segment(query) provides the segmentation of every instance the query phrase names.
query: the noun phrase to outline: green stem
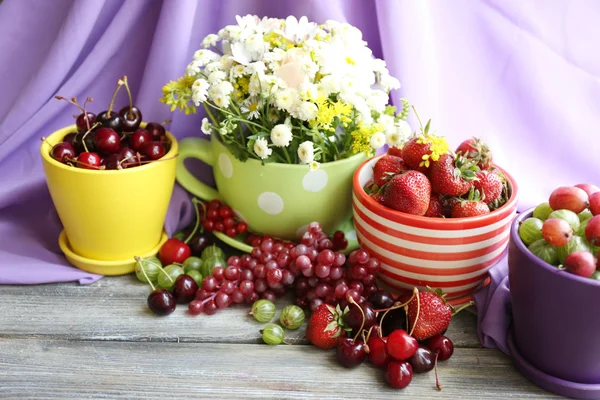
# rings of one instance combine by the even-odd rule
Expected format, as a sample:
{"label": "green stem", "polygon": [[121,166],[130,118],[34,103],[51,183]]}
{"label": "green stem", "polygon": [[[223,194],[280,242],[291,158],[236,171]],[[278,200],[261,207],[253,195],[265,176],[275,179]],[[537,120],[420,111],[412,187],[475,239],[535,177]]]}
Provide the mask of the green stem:
{"label": "green stem", "polygon": [[288,163],[291,164],[292,164],[292,162],[286,147],[283,147],[283,151],[287,160]]}
{"label": "green stem", "polygon": [[199,202],[196,198],[192,199],[192,204],[194,208],[196,217],[196,222],[194,227],[192,231],[189,235],[183,242],[187,244],[197,232],[199,228],[200,224],[200,216],[199,209],[197,205]]}
{"label": "green stem", "polygon": [[142,263],[142,258],[138,257],[140,256],[135,256],[134,258],[138,264],[139,264],[144,276],[147,280],[151,287],[153,291],[157,289],[155,287],[152,283],[148,276]]}

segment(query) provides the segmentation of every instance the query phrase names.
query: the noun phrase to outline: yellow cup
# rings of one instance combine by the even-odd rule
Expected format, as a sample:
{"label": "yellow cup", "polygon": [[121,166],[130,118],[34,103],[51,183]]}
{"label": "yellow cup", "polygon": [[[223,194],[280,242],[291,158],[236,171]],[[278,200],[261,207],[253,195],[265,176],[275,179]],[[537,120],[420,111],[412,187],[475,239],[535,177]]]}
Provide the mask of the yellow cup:
{"label": "yellow cup", "polygon": [[[67,133],[76,131],[76,126],[72,125],[56,131],[43,142],[40,149],[48,187],[54,204],[64,228],[70,247],[77,255],[93,260],[104,261],[125,260],[148,252],[159,244],[163,231],[163,227],[175,180],[176,158],[178,151],[178,143],[171,133],[167,131],[167,136],[172,144],[168,153],[160,160],[145,165],[122,170],[93,170],[71,167],[54,160],[50,155],[52,146],[60,142]],[[121,273],[133,272],[128,270]]]}

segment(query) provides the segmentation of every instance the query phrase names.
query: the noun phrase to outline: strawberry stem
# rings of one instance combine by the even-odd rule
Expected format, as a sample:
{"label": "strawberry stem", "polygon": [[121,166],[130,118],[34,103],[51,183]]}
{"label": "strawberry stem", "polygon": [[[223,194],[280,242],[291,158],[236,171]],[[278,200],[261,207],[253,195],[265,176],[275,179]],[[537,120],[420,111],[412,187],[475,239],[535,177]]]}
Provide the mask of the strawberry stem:
{"label": "strawberry stem", "polygon": [[456,315],[457,314],[463,310],[473,305],[474,305],[474,300],[473,302],[472,300],[467,303],[463,305],[457,309],[452,311],[452,316]]}

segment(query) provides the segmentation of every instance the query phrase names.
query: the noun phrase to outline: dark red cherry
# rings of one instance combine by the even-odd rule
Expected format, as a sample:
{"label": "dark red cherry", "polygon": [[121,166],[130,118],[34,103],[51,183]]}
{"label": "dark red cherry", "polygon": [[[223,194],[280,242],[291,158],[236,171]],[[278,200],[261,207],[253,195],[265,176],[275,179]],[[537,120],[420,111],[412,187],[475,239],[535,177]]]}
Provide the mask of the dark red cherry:
{"label": "dark red cherry", "polygon": [[166,152],[165,148],[162,143],[154,141],[146,143],[142,146],[141,153],[143,154],[151,160],[157,160],[164,156]]}
{"label": "dark red cherry", "polygon": [[336,357],[340,364],[347,368],[352,368],[358,366],[365,360],[367,355],[365,347],[362,341],[346,337],[338,340],[336,347]]}
{"label": "dark red cherry", "polygon": [[163,126],[158,123],[152,122],[151,122],[146,125],[145,129],[149,131],[152,136],[153,140],[158,141],[166,134],[165,129]]}
{"label": "dark red cherry", "polygon": [[72,132],[67,134],[63,137],[63,142],[69,143],[69,144],[73,145],[74,143],[74,139],[76,135],[76,133]]}
{"label": "dark red cherry", "polygon": [[414,373],[422,373],[431,371],[434,367],[435,361],[435,356],[433,352],[428,348],[420,345],[415,354],[408,360],[411,365],[413,369]]}
{"label": "dark red cherry", "polygon": [[438,335],[430,339],[426,342],[426,346],[431,350],[434,355],[439,351],[438,360],[440,361],[444,361],[449,359],[453,354],[454,350],[453,342],[447,337],[442,335]]}
{"label": "dark red cherry", "polygon": [[145,129],[139,128],[130,136],[129,141],[129,145],[133,150],[137,151],[141,151],[142,147],[147,143],[152,141],[152,137],[150,133]]}
{"label": "dark red cherry", "polygon": [[175,310],[176,306],[176,302],[174,297],[170,292],[163,288],[159,288],[152,291],[148,297],[147,302],[149,308],[156,314],[162,316],[169,315]]}
{"label": "dark red cherry", "polygon": [[[95,131],[92,131],[86,134],[85,132],[80,132],[76,134],[73,140],[73,144],[77,153],[88,152],[96,152],[95,141]],[[83,145],[85,140],[85,146]]]}
{"label": "dark red cherry", "polygon": [[[93,125],[96,120],[96,116],[94,113],[88,112],[86,114],[82,113],[77,116],[76,120],[76,124],[78,132],[85,132],[89,130]],[[87,124],[86,121],[86,115],[87,117]]]}
{"label": "dark red cherry", "polygon": [[96,116],[96,121],[101,123],[103,127],[111,128],[120,134],[123,130],[123,124],[122,120],[120,116],[117,112],[113,111],[110,112],[110,116],[107,111],[103,111]]}
{"label": "dark red cherry", "polygon": [[102,160],[102,164],[100,165],[104,165],[106,170],[112,170],[123,169],[123,167],[121,164],[121,158],[119,154],[110,154]]}
{"label": "dark red cherry", "polygon": [[394,331],[400,329],[406,329],[406,314],[403,308],[399,308],[391,310],[386,314],[384,313],[379,313],[378,317],[382,317],[385,315],[382,322],[382,336],[388,336]]}
{"label": "dark red cherry", "polygon": [[413,371],[411,366],[408,362],[404,361],[392,361],[388,363],[385,378],[387,384],[394,388],[402,389],[408,386],[412,380],[413,375]]}
{"label": "dark red cherry", "polygon": [[188,303],[194,299],[197,291],[198,290],[198,286],[195,280],[191,276],[183,274],[177,277],[174,286],[173,293],[177,303]]}
{"label": "dark red cherry", "polygon": [[90,152],[83,152],[77,157],[77,161],[76,165],[81,168],[88,169],[97,169],[101,164],[101,160],[100,156],[96,153]]}
{"label": "dark red cherry", "polygon": [[187,245],[189,245],[193,255],[200,256],[203,250],[207,247],[213,243],[211,236],[204,234],[198,234],[191,238]]}
{"label": "dark red cherry", "polygon": [[64,163],[70,159],[75,158],[76,154],[75,149],[73,145],[67,142],[62,142],[53,146],[53,147],[50,153],[51,157],[59,162]]}
{"label": "dark red cherry", "polygon": [[134,106],[130,107],[131,106],[125,106],[119,111],[119,115],[121,118],[123,126],[123,131],[132,132],[137,130],[142,120],[142,113],[138,108]]}
{"label": "dark red cherry", "polygon": [[121,140],[118,133],[114,130],[110,128],[102,127],[95,131],[94,141],[96,149],[100,152],[105,154],[109,154],[118,153],[120,146],[120,142]]}
{"label": "dark red cherry", "polygon": [[351,305],[348,312],[344,317],[344,321],[352,330],[355,334],[359,330],[362,324],[363,320],[363,312],[365,317],[363,329],[369,330],[371,327],[377,323],[377,318],[375,313],[372,307],[366,303],[361,305],[362,312],[356,305]]}

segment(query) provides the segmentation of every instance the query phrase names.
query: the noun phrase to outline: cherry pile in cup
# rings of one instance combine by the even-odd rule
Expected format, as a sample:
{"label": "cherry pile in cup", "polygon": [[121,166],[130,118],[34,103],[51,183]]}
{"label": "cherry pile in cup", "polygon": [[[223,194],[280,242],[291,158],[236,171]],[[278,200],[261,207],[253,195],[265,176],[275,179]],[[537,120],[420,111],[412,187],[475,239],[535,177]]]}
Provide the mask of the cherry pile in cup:
{"label": "cherry pile in cup", "polygon": [[[61,142],[54,145],[50,152],[52,158],[64,164],[74,167],[95,170],[119,170],[139,166],[161,159],[169,151],[171,144],[166,135],[165,129],[162,124],[151,122],[142,127],[142,111],[134,105],[126,75],[119,80],[108,109],[96,114],[87,110],[87,106],[93,99],[87,98],[83,105],[79,105],[76,98],[68,99],[61,96],[55,96],[60,100],[64,100],[76,106],[80,112],[76,117],[77,132],[67,133]],[[125,87],[129,98],[129,104],[118,111],[113,110],[115,99],[121,87]]]}

